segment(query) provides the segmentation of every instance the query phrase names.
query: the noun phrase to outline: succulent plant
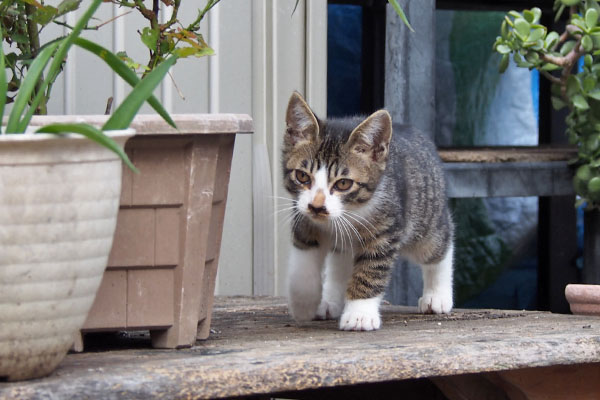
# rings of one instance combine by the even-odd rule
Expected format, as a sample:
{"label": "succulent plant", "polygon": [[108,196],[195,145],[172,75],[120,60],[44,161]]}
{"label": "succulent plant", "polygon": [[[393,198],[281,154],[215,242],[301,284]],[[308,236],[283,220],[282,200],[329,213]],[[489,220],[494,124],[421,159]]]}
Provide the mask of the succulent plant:
{"label": "succulent plant", "polygon": [[569,111],[566,121],[569,142],[578,146],[578,158],[572,162],[579,167],[574,177],[574,187],[578,196],[577,205],[585,203],[588,208],[600,208],[600,26],[599,22],[600,6],[596,0],[555,0],[554,7],[557,21],[567,9],[568,14],[565,30],[561,33],[551,31],[539,22],[543,13],[538,7],[520,12],[511,11],[506,15],[501,27],[501,34],[494,44],[494,49],[501,54],[500,71],[504,72],[508,66],[511,55],[517,66],[530,69],[537,69],[541,74],[552,82],[552,105],[557,110],[567,107]]}

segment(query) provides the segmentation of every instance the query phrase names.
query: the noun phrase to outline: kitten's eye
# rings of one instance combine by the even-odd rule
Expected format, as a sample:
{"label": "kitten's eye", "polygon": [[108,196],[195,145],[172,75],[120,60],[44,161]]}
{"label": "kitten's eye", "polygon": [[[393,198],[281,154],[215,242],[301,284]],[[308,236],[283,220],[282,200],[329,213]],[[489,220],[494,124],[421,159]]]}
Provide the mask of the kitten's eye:
{"label": "kitten's eye", "polygon": [[311,180],[308,174],[300,170],[296,170],[295,172],[295,176],[297,181],[302,184],[309,184]]}
{"label": "kitten's eye", "polygon": [[353,185],[353,181],[349,179],[340,179],[334,184],[334,188],[339,191],[345,191],[349,190],[352,186]]}

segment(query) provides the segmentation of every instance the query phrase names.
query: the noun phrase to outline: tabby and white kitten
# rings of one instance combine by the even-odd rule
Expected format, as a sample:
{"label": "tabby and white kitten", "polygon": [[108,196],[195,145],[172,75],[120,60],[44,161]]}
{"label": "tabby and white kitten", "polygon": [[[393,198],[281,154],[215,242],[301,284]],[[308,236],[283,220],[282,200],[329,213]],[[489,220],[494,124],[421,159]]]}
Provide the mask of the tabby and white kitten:
{"label": "tabby and white kitten", "polygon": [[428,138],[411,127],[393,124],[388,111],[380,110],[366,118],[350,118],[319,120],[299,94],[294,92],[288,104],[282,162],[284,185],[293,198],[293,246],[289,263],[288,280],[289,310],[295,320],[304,321],[315,319],[340,319],[339,328],[343,330],[375,330],[381,327],[379,308],[396,257],[400,256],[420,265],[423,272],[424,289],[417,308],[424,313],[449,313],[453,306],[452,287],[453,225],[447,202],[443,172],[435,147]]}

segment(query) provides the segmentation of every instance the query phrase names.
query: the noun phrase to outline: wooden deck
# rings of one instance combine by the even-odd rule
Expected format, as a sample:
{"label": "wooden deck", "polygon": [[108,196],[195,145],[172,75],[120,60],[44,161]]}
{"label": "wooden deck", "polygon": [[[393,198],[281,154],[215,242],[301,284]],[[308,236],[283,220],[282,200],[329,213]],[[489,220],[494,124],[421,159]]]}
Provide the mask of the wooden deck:
{"label": "wooden deck", "polygon": [[26,382],[0,383],[0,399],[151,398],[221,398],[241,396],[258,396],[286,392],[280,396],[318,398],[319,390],[345,390],[344,398],[355,398],[363,387],[373,396],[379,387],[391,390],[404,382],[422,383],[422,378],[432,378],[439,397],[405,397],[410,398],[444,398],[441,393],[451,399],[502,398],[518,399],[531,398],[600,398],[600,318],[532,312],[488,310],[460,310],[444,316],[420,315],[411,307],[383,306],[383,328],[375,332],[340,332],[333,321],[315,321],[299,327],[289,318],[283,298],[217,297],[210,337],[191,348],[175,350],[151,350],[148,334],[96,334],[86,339],[87,352],[68,355],[55,372],[47,378]]}

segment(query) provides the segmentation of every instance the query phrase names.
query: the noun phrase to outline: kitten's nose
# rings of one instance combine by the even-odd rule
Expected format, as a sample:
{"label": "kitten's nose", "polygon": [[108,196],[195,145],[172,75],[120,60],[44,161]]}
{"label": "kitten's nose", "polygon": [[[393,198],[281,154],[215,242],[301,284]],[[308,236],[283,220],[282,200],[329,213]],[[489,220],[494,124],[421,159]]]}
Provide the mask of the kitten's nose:
{"label": "kitten's nose", "polygon": [[311,212],[316,215],[323,214],[327,214],[327,211],[325,207],[324,206],[320,207],[316,207],[312,204],[309,204],[308,207]]}
{"label": "kitten's nose", "polygon": [[325,195],[323,191],[322,190],[318,190],[313,200],[308,206],[309,210],[316,215],[323,214],[327,214],[327,211],[325,205]]}

